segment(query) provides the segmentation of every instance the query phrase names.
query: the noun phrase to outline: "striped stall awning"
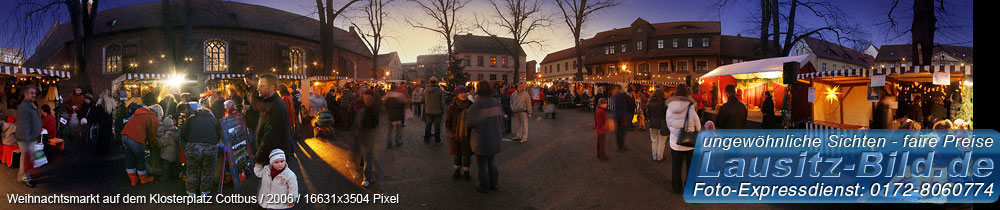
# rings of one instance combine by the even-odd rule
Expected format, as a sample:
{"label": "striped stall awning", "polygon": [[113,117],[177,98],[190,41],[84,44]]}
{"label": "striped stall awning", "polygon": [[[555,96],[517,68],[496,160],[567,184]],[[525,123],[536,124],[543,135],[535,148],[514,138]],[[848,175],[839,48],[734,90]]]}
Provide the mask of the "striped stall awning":
{"label": "striped stall awning", "polygon": [[278,75],[276,76],[280,79],[293,80],[298,80],[305,79],[306,77],[305,75],[297,74],[291,74],[287,75]]}
{"label": "striped stall awning", "polygon": [[209,74],[208,80],[217,79],[229,79],[242,78],[246,76],[243,74]]}
{"label": "striped stall awning", "polygon": [[308,80],[340,80],[347,79],[346,77],[340,76],[314,76],[306,78]]}
{"label": "striped stall awning", "polygon": [[122,82],[129,80],[155,80],[166,79],[170,78],[170,74],[146,73],[126,73],[121,75],[112,81],[112,91],[117,91]]}
{"label": "striped stall awning", "polygon": [[836,70],[826,71],[807,73],[801,73],[797,75],[797,79],[821,78],[824,77],[869,77],[869,70],[865,69],[843,69],[841,70]]}
{"label": "striped stall awning", "polygon": [[661,82],[643,81],[630,81],[629,84],[644,84],[663,85],[677,85],[684,84],[684,82]]}
{"label": "striped stall awning", "polygon": [[24,75],[36,75],[54,77],[68,79],[71,77],[71,73],[67,71],[55,70],[49,69],[29,68],[16,66],[4,65],[0,67],[0,71],[1,73],[13,76]]}
{"label": "striped stall awning", "polygon": [[972,65],[956,65],[934,66],[924,66],[893,67],[885,68],[876,68],[872,70],[868,73],[868,76],[877,75],[903,74],[910,73],[935,73],[939,72],[960,73],[967,75],[972,75]]}
{"label": "striped stall awning", "polygon": [[112,81],[113,88],[116,88],[118,85],[127,80],[153,80],[166,79],[170,77],[170,74],[147,73],[127,73],[121,75]]}
{"label": "striped stall awning", "polygon": [[350,78],[346,80],[353,81],[379,81],[379,80],[368,78],[363,79],[359,78]]}

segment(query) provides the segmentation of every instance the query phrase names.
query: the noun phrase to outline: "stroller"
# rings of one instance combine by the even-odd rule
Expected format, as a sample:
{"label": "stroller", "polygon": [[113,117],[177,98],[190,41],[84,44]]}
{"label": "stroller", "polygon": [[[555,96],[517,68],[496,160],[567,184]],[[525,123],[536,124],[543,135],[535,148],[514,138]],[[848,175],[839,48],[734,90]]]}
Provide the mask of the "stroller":
{"label": "stroller", "polygon": [[314,137],[321,137],[325,138],[330,139],[334,136],[335,132],[333,128],[334,124],[333,114],[329,111],[323,111],[318,114],[316,118],[313,119],[312,124],[314,132]]}

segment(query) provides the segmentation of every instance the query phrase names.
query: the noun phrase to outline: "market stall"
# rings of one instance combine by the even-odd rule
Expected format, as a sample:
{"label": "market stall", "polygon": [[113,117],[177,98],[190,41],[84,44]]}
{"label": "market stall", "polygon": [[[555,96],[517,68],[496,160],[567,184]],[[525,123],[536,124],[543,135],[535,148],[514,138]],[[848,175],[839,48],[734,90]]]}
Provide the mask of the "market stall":
{"label": "market stall", "polygon": [[764,92],[771,92],[777,115],[785,101],[788,86],[783,83],[783,69],[784,63],[793,62],[798,62],[802,71],[809,72],[813,67],[811,63],[811,55],[801,55],[757,60],[721,66],[700,77],[698,82],[701,93],[705,94],[705,100],[709,102],[709,107],[719,106],[727,102],[728,98],[724,91],[726,86],[731,85],[736,87],[737,97],[742,103],[746,104],[749,111],[748,116],[749,121],[761,122],[762,118],[760,107],[764,101]]}
{"label": "market stall", "polygon": [[300,92],[304,92],[301,90],[308,90],[306,89],[301,89],[302,87],[301,80],[305,79],[306,77],[305,75],[297,74],[278,74],[280,75],[275,75],[277,76],[279,80],[279,84],[283,84],[287,87],[291,88],[291,85],[296,85],[296,87],[300,88]]}
{"label": "market stall", "polygon": [[3,98],[0,102],[0,108],[2,108],[4,116],[12,116],[15,108],[20,101],[23,95],[21,87],[30,84],[34,85],[39,88],[38,96],[35,101],[39,106],[44,105],[48,105],[55,110],[57,104],[62,102],[58,91],[57,82],[70,79],[72,73],[65,71],[46,69],[27,68],[16,66],[2,65],[0,68],[0,88],[0,94]]}
{"label": "market stall", "polygon": [[877,101],[877,98],[873,100],[868,98],[870,93],[869,86],[870,80],[868,76],[869,70],[865,69],[844,69],[827,71],[800,73],[797,77],[798,81],[808,85],[807,93],[812,93],[813,97],[807,99],[811,106],[811,119],[807,124],[807,128],[818,129],[853,129],[870,127],[869,123],[872,115],[873,102]]}
{"label": "market stall", "polygon": [[[882,87],[884,93],[895,97],[897,101],[896,117],[907,115],[913,120],[923,121],[924,128],[928,128],[943,115],[945,119],[955,120],[960,119],[967,122],[971,122],[971,110],[965,114],[959,113],[965,103],[971,103],[971,90],[973,69],[971,65],[954,65],[914,66],[887,68],[880,67],[872,70],[869,74],[875,86]],[[912,119],[916,117],[921,117],[921,119]],[[935,114],[939,114],[935,119]]]}

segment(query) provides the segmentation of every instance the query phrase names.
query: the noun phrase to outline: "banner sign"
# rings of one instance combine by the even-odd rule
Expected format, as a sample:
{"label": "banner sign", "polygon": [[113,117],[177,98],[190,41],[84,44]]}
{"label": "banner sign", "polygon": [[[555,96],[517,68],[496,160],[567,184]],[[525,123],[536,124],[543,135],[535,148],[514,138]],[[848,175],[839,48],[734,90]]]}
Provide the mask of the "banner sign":
{"label": "banner sign", "polygon": [[687,179],[683,197],[688,203],[991,203],[997,201],[1000,192],[994,192],[998,179],[994,159],[1000,158],[1000,150],[995,142],[1000,135],[997,131],[984,129],[966,130],[821,130],[791,129],[787,130],[704,130],[699,135]]}

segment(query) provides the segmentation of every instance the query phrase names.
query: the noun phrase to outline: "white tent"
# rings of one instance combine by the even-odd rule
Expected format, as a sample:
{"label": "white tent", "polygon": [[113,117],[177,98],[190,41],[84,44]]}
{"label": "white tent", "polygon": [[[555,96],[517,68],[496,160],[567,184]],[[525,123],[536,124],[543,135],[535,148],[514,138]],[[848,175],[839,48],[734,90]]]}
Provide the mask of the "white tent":
{"label": "white tent", "polygon": [[737,79],[768,78],[768,79],[781,77],[784,63],[789,62],[799,62],[801,66],[799,67],[805,66],[807,62],[812,60],[811,55],[800,55],[798,56],[782,57],[750,61],[721,66],[703,75],[699,79],[722,76],[732,76]]}

